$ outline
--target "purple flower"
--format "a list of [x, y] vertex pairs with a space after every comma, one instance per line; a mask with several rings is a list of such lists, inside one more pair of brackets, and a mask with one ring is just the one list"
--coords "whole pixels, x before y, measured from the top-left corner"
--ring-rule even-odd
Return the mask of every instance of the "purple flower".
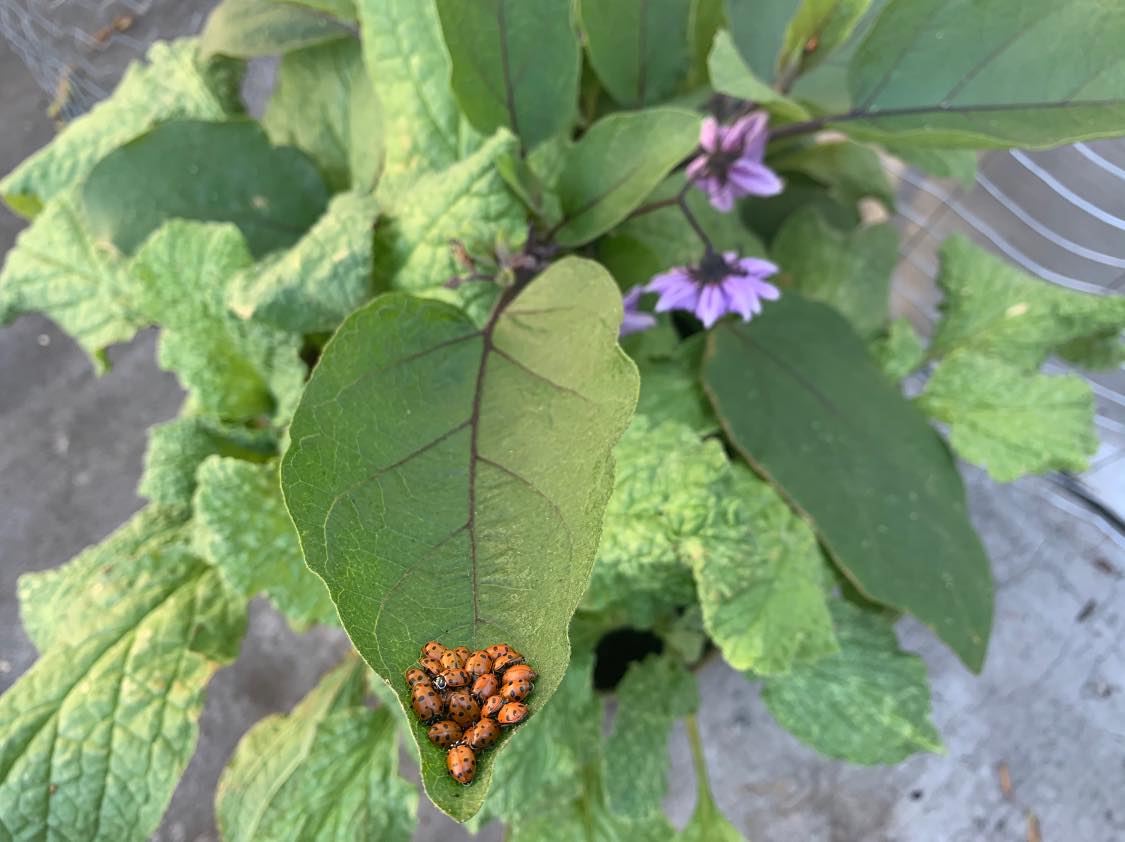
[[687, 166], [687, 176], [707, 194], [713, 207], [723, 212], [730, 212], [736, 199], [747, 195], [772, 196], [781, 192], [783, 185], [779, 177], [762, 162], [768, 137], [766, 112], [757, 111], [740, 119], [730, 126], [723, 127], [712, 117], [705, 118], [701, 126], [700, 143], [704, 151]]
[[636, 285], [623, 297], [624, 317], [619, 333], [621, 337], [646, 330], [656, 325], [657, 320], [652, 314], [644, 312], [638, 310], [639, 301], [645, 290], [644, 285]]
[[736, 252], [726, 252], [721, 255], [714, 253], [707, 254], [698, 267], [677, 267], [654, 277], [643, 289], [660, 295], [655, 311], [682, 310], [693, 312], [708, 329], [727, 313], [738, 313], [745, 322], [762, 311], [762, 300], [778, 300], [781, 291], [764, 280], [779, 271], [775, 264], [758, 258], [739, 258]]

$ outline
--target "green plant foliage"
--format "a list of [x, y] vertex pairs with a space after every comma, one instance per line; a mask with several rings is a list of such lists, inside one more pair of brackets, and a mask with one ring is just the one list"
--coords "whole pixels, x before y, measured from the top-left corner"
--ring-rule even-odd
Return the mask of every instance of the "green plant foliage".
[[967, 460], [985, 466], [994, 479], [1004, 483], [1029, 473], [1043, 473], [1050, 470], [1084, 471], [1098, 444], [1094, 429], [1094, 397], [1088, 384], [1079, 376], [1048, 376], [1024, 371], [1012, 364], [965, 350], [951, 355], [936, 368], [919, 400], [924, 411], [950, 425], [950, 441], [957, 453]]
[[161, 122], [178, 119], [220, 120], [241, 112], [238, 88], [242, 70], [237, 63], [224, 59], [206, 60], [200, 59], [197, 39], [188, 38], [169, 42], [156, 42], [149, 49], [144, 60], [130, 64], [113, 94], [84, 115], [71, 122], [55, 140], [20, 164], [0, 182], [0, 195], [17, 212], [29, 217], [34, 215], [55, 196], [80, 182], [97, 162], [109, 152]]
[[299, 839], [311, 842], [379, 842], [410, 839], [415, 828], [418, 796], [415, 787], [398, 775], [398, 740], [395, 713], [385, 707], [373, 710], [365, 705], [365, 670], [358, 658], [350, 658], [329, 673], [289, 714], [266, 717], [245, 734], [221, 778], [216, 796], [216, 815], [224, 842], [262, 842]]
[[985, 553], [968, 520], [962, 482], [944, 445], [923, 417], [874, 366], [863, 342], [832, 309], [790, 293], [748, 325], [728, 322], [712, 332], [704, 375], [708, 391], [731, 442], [809, 519], [835, 562], [864, 595], [883, 604], [910, 611], [939, 635], [973, 671], [982, 666], [992, 615], [992, 582]]
[[1075, 342], [1092, 339], [1120, 350], [1121, 344], [1118, 335], [1125, 327], [1125, 298], [1118, 296], [1096, 296], [1065, 290], [1031, 277], [960, 236], [954, 236], [941, 249], [941, 269], [938, 280], [945, 297], [942, 303], [943, 317], [938, 325], [931, 348], [934, 355], [948, 354], [955, 350], [969, 350], [1010, 363], [1025, 370], [1037, 369], [1053, 351], [1073, 346]]
[[[510, 642], [534, 664], [540, 675], [530, 706], [534, 717], [559, 686], [568, 660], [567, 624], [588, 581], [613, 476], [611, 449], [634, 409], [637, 389], [636, 369], [615, 344], [622, 306], [613, 280], [592, 262], [569, 258], [554, 265], [517, 294], [507, 293], [483, 330], [450, 306], [397, 294], [386, 295], [350, 316], [327, 348], [305, 392], [291, 431], [293, 443], [282, 463], [283, 487], [309, 565], [325, 579], [344, 625], [358, 650], [410, 707], [402, 674], [428, 639], [437, 638], [477, 648], [499, 641]], [[418, 744], [425, 788], [437, 805], [461, 821], [473, 816], [487, 793], [496, 751], [482, 757], [473, 787], [463, 788], [448, 777], [443, 753], [428, 742], [423, 725], [412, 720], [411, 733]], [[428, 501], [423, 518], [416, 503], [421, 497]]]
[[918, 368], [924, 360], [926, 351], [920, 339], [910, 323], [905, 317], [899, 317], [891, 322], [883, 333], [874, 340], [869, 346], [876, 363], [892, 381], [898, 382]]
[[791, 74], [808, 70], [820, 63], [838, 47], [847, 41], [872, 4], [872, 0], [801, 0], [788, 25], [781, 45], [780, 66]]
[[726, 18], [734, 44], [753, 73], [767, 86], [773, 86], [777, 80], [780, 67], [780, 52], [791, 20], [804, 0], [771, 0], [763, 3], [759, 0], [726, 0]]
[[831, 606], [841, 652], [795, 670], [788, 675], [764, 680], [761, 697], [780, 725], [823, 754], [863, 765], [894, 764], [919, 751], [942, 752], [941, 740], [929, 719], [930, 703], [925, 664], [918, 657], [900, 651], [893, 629], [887, 617], [841, 600]]
[[806, 145], [781, 153], [769, 161], [782, 175], [794, 172], [803, 173], [829, 189], [829, 195], [844, 205], [855, 206], [861, 199], [869, 197], [879, 200], [887, 209], [895, 208], [895, 191], [890, 183], [884, 163], [872, 147], [848, 141], [833, 141]]
[[[718, 431], [719, 425], [698, 377], [706, 338], [700, 333], [681, 343], [674, 344], [666, 350], [655, 349], [648, 351], [641, 344], [643, 337], [651, 335], [653, 331], [645, 333], [624, 338], [623, 346], [637, 364], [641, 375], [641, 391], [636, 412], [660, 423], [669, 421], [684, 425], [700, 435], [712, 434]], [[666, 321], [664, 327], [675, 334]]]
[[323, 182], [312, 162], [296, 149], [271, 146], [262, 129], [251, 120], [224, 122], [176, 121], [163, 124], [113, 152], [99, 162], [90, 173], [83, 187], [83, 204], [92, 234], [110, 241], [123, 253], [131, 253], [163, 222], [172, 218], [233, 222], [240, 228], [255, 257], [293, 244], [322, 213], [328, 199]]
[[574, 125], [582, 55], [571, 17], [572, 0], [437, 0], [437, 7], [452, 62], [452, 85], [464, 114], [479, 131], [487, 135], [505, 127], [518, 137], [527, 150]]
[[717, 33], [708, 60], [708, 69], [712, 85], [718, 92], [757, 103], [767, 109], [775, 117], [787, 120], [806, 120], [810, 115], [804, 105], [789, 98], [761, 79], [744, 61], [728, 31], [724, 30]]
[[835, 229], [813, 208], [806, 208], [790, 216], [773, 241], [771, 252], [774, 261], [782, 267], [793, 288], [807, 298], [829, 304], [846, 317], [856, 332], [865, 339], [872, 338], [887, 325], [891, 277], [898, 259], [899, 237], [894, 224], [884, 223], [844, 233]]
[[299, 148], [316, 162], [329, 188], [334, 191], [352, 188], [365, 192], [374, 186], [382, 163], [383, 128], [379, 102], [363, 62], [360, 44], [354, 39], [349, 38], [290, 52], [283, 56], [279, 66], [276, 87], [262, 118], [262, 124], [274, 146], [290, 145]]
[[223, 0], [208, 19], [200, 39], [200, 51], [205, 56], [219, 54], [241, 58], [247, 58], [271, 55], [353, 36], [353, 30], [340, 21], [300, 4], [275, 0]]
[[54, 838], [57, 833], [96, 842], [124, 842], [147, 839], [154, 831], [195, 746], [206, 684], [215, 670], [235, 657], [245, 625], [245, 605], [225, 590], [216, 572], [187, 552], [178, 519], [149, 508], [111, 537], [55, 571], [22, 577], [20, 587], [25, 621], [42, 656], [0, 700], [0, 810], [7, 839]]
[[[193, 545], [198, 554], [216, 568], [233, 591], [248, 599], [263, 592], [297, 629], [305, 629], [316, 623], [337, 624], [335, 611], [323, 583], [305, 566], [297, 535], [283, 502], [276, 463], [256, 464], [233, 458], [211, 456], [200, 465], [197, 476], [198, 487], [194, 498]], [[246, 517], [247, 511], [255, 511], [252, 520]]]
[[576, 246], [590, 241], [625, 219], [665, 178], [675, 165], [692, 152], [698, 139], [699, 117], [688, 111], [670, 108], [659, 108], [607, 116], [596, 123], [570, 151], [560, 177], [559, 192], [564, 214], [563, 222], [555, 234], [562, 245]]
[[344, 21], [354, 22], [357, 16], [355, 0], [272, 0], [272, 2], [285, 3], [290, 2], [332, 15]]
[[349, 192], [333, 196], [323, 217], [290, 249], [242, 271], [231, 281], [228, 299], [229, 308], [243, 318], [264, 323], [294, 334], [331, 333], [350, 312], [370, 299], [373, 293], [372, 269], [374, 232], [380, 207], [369, 193]]
[[912, 166], [940, 178], [953, 179], [966, 189], [971, 189], [975, 183], [977, 170], [977, 152], [966, 149], [943, 149], [913, 146], [908, 144], [885, 144], [884, 148], [886, 152]]
[[670, 763], [667, 744], [670, 731], [676, 720], [695, 712], [699, 705], [699, 692], [695, 678], [685, 667], [670, 658], [654, 655], [640, 662], [633, 663], [616, 689], [619, 702], [612, 731], [606, 740], [604, 781], [608, 807], [616, 814], [632, 818], [641, 818], [661, 813], [663, 799], [667, 790], [667, 776]]
[[685, 724], [692, 747], [696, 778], [697, 798], [695, 809], [691, 818], [685, 828], [676, 838], [678, 842], [743, 842], [744, 837], [722, 814], [716, 806], [710, 787], [698, 726], [693, 715], [685, 719]]
[[593, 0], [578, 0], [577, 4], [590, 62], [600, 81], [616, 102], [627, 107], [642, 107], [663, 101], [673, 94], [689, 72], [693, 57], [692, 31], [690, 24], [692, 0], [620, 0], [610, 3]]

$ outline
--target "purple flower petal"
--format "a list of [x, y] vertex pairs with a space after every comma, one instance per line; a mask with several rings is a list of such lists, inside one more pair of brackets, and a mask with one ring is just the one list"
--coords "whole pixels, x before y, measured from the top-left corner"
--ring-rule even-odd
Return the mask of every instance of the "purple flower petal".
[[779, 267], [770, 261], [758, 258], [751, 257], [747, 257], [736, 260], [727, 259], [731, 262], [737, 262], [738, 267], [747, 275], [760, 278], [770, 277], [779, 271]]
[[749, 277], [745, 279], [752, 287], [758, 297], [768, 300], [778, 300], [781, 296], [780, 290], [775, 286], [758, 278]]
[[701, 181], [704, 174], [706, 172], [708, 160], [704, 154], [693, 159], [688, 165], [686, 169], [686, 176], [688, 180], [697, 182]]
[[685, 309], [690, 310], [694, 308], [698, 299], [698, 286], [684, 268], [678, 267], [654, 277], [644, 289], [649, 292], [658, 293], [660, 297], [655, 307], [656, 312], [664, 312], [671, 309]]
[[710, 201], [713, 207], [721, 212], [726, 213], [731, 211], [733, 207], [735, 198], [735, 193], [732, 187], [729, 183], [718, 183], [717, 180], [712, 179], [713, 187], [707, 191]]
[[695, 312], [706, 328], [712, 327], [716, 321], [728, 312], [726, 296], [720, 284], [704, 284], [700, 292], [698, 302], [695, 308]]
[[676, 267], [666, 272], [655, 276], [645, 285], [641, 289], [645, 292], [650, 292], [663, 294], [672, 290], [679, 289], [684, 285], [693, 283], [690, 275], [683, 267]]
[[[765, 111], [756, 111], [738, 120], [723, 132], [721, 142], [722, 151], [730, 153], [735, 152], [742, 152], [741, 157], [746, 157], [749, 147], [764, 149], [768, 116]], [[760, 161], [760, 152], [757, 157]]]
[[763, 164], [750, 162], [743, 158], [732, 165], [727, 172], [728, 180], [738, 188], [743, 195], [768, 196], [776, 195], [782, 191], [784, 182], [770, 169]]
[[657, 321], [656, 317], [648, 313], [626, 312], [619, 330], [619, 336], [623, 337], [630, 334], [644, 331], [656, 325]]
[[742, 317], [742, 321], [749, 321], [758, 305], [757, 298], [752, 288], [745, 283], [745, 279], [740, 277], [727, 277], [722, 284], [731, 309]]
[[713, 152], [717, 151], [721, 136], [720, 126], [714, 117], [708, 116], [702, 121], [700, 133], [700, 146], [708, 152]]

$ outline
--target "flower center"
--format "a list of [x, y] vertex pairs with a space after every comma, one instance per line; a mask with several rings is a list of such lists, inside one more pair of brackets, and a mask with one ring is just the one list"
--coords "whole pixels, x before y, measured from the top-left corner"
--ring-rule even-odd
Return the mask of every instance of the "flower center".
[[744, 274], [740, 267], [731, 264], [720, 254], [716, 252], [710, 252], [704, 256], [697, 268], [692, 272], [696, 281], [702, 284], [716, 284], [733, 275], [740, 275]]

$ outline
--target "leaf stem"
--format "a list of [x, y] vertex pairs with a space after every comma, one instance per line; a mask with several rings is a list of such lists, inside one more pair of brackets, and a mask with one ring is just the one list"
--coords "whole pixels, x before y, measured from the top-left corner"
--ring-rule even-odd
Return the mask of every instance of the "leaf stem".
[[684, 718], [685, 727], [691, 749], [697, 786], [698, 797], [700, 801], [707, 800], [712, 800], [707, 769], [696, 715], [692, 714]]

